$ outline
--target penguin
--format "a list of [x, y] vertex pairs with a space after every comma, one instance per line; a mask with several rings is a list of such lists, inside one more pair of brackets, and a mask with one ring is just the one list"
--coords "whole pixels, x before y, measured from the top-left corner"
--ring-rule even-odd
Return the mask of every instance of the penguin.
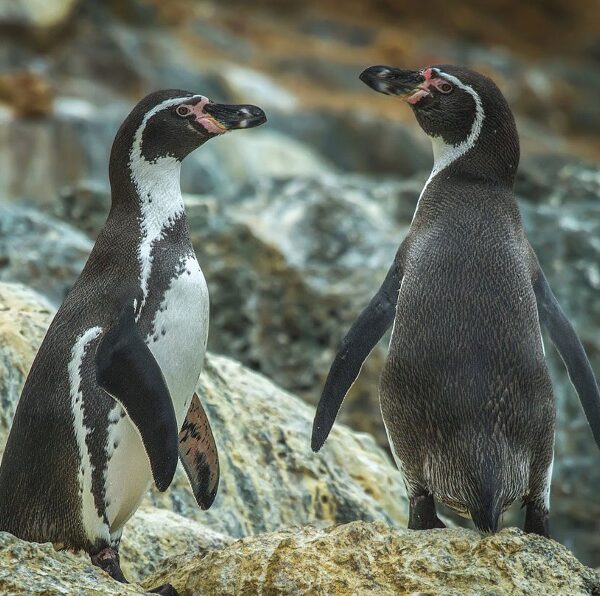
[[[219, 478], [218, 454], [207, 416], [194, 390], [200, 374], [208, 336], [209, 308], [208, 289], [191, 243], [180, 187], [181, 160], [210, 139], [231, 130], [258, 126], [266, 121], [265, 113], [257, 106], [218, 104], [203, 96], [180, 90], [163, 90], [149, 94], [137, 104], [116, 133], [110, 156], [111, 210], [81, 274], [55, 316], [35, 358], [20, 397], [0, 468], [0, 529], [30, 542], [50, 542], [65, 548], [88, 551], [93, 563], [121, 582], [126, 582], [119, 564], [118, 550], [124, 525], [135, 512], [151, 484], [165, 492], [173, 479], [178, 459], [182, 462], [199, 506], [206, 510], [215, 499]], [[171, 595], [175, 590], [167, 583], [155, 591]]]
[[497, 532], [501, 514], [518, 498], [526, 508], [524, 530], [549, 537], [549, 515], [555, 420], [555, 404], [540, 332], [543, 325], [561, 356], [587, 416], [596, 443], [600, 446], [600, 392], [585, 351], [550, 287], [524, 231], [513, 188], [520, 153], [518, 136], [511, 110], [497, 86], [488, 77], [460, 66], [440, 65], [415, 71], [383, 66], [368, 67], [359, 78], [379, 93], [400, 96], [412, 109], [421, 128], [433, 141], [434, 166], [418, 200], [412, 223], [379, 290], [349, 330], [330, 369], [313, 421], [312, 448], [317, 452], [325, 442], [346, 393], [359, 374], [363, 361], [393, 322], [389, 351], [380, 377], [379, 392], [381, 410], [394, 460], [402, 473], [409, 498], [409, 529], [430, 529], [444, 526], [436, 513], [436, 500], [471, 519], [481, 532]]

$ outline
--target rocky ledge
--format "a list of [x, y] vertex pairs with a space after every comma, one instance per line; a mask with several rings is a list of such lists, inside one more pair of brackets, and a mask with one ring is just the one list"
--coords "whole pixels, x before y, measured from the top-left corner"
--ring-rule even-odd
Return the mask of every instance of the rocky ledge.
[[145, 579], [142, 586], [118, 584], [80, 557], [67, 553], [54, 551], [50, 545], [35, 545], [23, 542], [5, 533], [0, 533], [0, 592], [17, 593], [27, 588], [28, 593], [94, 594], [136, 594], [169, 580], [182, 595], [285, 594], [367, 594], [390, 595], [424, 593], [465, 594], [600, 594], [600, 574], [584, 566], [565, 548], [553, 541], [509, 529], [487, 537], [463, 528], [417, 532], [392, 528], [382, 522], [353, 522], [332, 528], [318, 529], [313, 527], [291, 528], [241, 539], [225, 547], [207, 551], [197, 549], [169, 559], [159, 572]]

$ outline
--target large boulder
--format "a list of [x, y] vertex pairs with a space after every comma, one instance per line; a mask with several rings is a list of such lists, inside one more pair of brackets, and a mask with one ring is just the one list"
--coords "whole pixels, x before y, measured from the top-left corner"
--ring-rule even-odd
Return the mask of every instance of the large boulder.
[[370, 435], [353, 432], [341, 425], [334, 428], [328, 442], [318, 455], [310, 450], [310, 434], [314, 410], [298, 398], [282, 390], [267, 379], [229, 359], [208, 354], [197, 392], [207, 411], [218, 447], [221, 470], [219, 491], [212, 507], [206, 513], [197, 507], [183, 471], [179, 470], [171, 489], [163, 494], [153, 491], [149, 497], [149, 502], [192, 518], [222, 533], [237, 537], [274, 530], [290, 525], [343, 523], [357, 519], [372, 521], [381, 520], [393, 525], [405, 526], [407, 522], [407, 499], [401, 476]]
[[[151, 492], [147, 500], [151, 504], [185, 515], [220, 533], [237, 537], [276, 529], [288, 525], [344, 523], [355, 519], [382, 520], [395, 525], [405, 525], [407, 505], [404, 486], [399, 473], [370, 436], [353, 432], [340, 425], [334, 429], [329, 441], [319, 455], [310, 451], [310, 434], [313, 410], [300, 399], [285, 392], [263, 377], [226, 358], [208, 354], [198, 391], [209, 416], [219, 450], [221, 469], [221, 481], [216, 501], [208, 512], [202, 512], [196, 504], [183, 471], [179, 469], [171, 489], [165, 493]], [[0, 370], [0, 383], [4, 415], [0, 438], [0, 444], [4, 446], [10, 421], [30, 364], [53, 312], [46, 302], [21, 286], [0, 283], [0, 294], [6, 307], [0, 311], [0, 342], [6, 354], [0, 362], [7, 362]]]
[[170, 581], [182, 595], [239, 594], [373, 594], [393, 596], [399, 594], [527, 594], [569, 594], [574, 595], [597, 594], [600, 590], [600, 574], [580, 564], [567, 549], [553, 541], [513, 529], [486, 536], [465, 529], [421, 531], [398, 530], [381, 523], [355, 522], [325, 530], [308, 527], [287, 529], [279, 532], [250, 537], [203, 556], [193, 555], [170, 560], [161, 572], [145, 580], [143, 585], [150, 586]]

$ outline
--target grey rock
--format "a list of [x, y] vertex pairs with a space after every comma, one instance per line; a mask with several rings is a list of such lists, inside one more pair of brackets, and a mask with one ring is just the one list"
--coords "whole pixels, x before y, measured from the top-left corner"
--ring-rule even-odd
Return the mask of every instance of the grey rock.
[[92, 244], [86, 236], [70, 226], [36, 210], [9, 204], [0, 204], [0, 280], [25, 283], [45, 296], [56, 306], [60, 304], [80, 273], [91, 250]]
[[366, 107], [364, 109], [328, 110], [302, 110], [291, 115], [284, 112], [273, 111], [269, 115], [269, 122], [272, 127], [305, 143], [317, 151], [339, 168], [349, 172], [367, 174], [383, 174], [397, 177], [410, 176], [423, 170], [430, 170], [432, 163], [431, 148], [429, 143], [422, 134], [416, 134], [415, 128], [394, 120], [387, 119]]

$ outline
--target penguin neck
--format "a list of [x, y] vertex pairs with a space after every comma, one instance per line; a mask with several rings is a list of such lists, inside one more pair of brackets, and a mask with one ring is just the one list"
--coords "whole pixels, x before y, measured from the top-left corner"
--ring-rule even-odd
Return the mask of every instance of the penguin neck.
[[163, 228], [167, 227], [184, 213], [184, 206], [180, 186], [180, 178], [181, 162], [175, 158], [169, 156], [159, 158], [152, 162], [147, 161], [141, 155], [137, 156], [133, 155], [130, 162], [129, 168], [131, 184], [135, 190], [142, 231], [147, 235], [156, 236]]
[[136, 118], [126, 120], [119, 129], [113, 143], [109, 165], [109, 173], [112, 197], [112, 211], [118, 211], [120, 217], [132, 216], [140, 221], [142, 229], [151, 230], [157, 227], [162, 228], [183, 212], [183, 203], [180, 187], [180, 178], [181, 160], [171, 155], [151, 156], [146, 155], [142, 146], [144, 130], [152, 111]]
[[138, 196], [140, 219], [140, 241], [138, 249], [138, 254], [141, 270], [141, 287], [144, 301], [148, 293], [148, 284], [153, 264], [152, 252], [153, 246], [180, 218], [185, 217], [184, 206], [180, 188], [180, 172], [181, 162], [173, 157], [168, 156], [159, 158], [151, 162], [147, 161], [140, 152], [137, 156], [133, 151], [130, 166], [131, 180]]
[[458, 187], [476, 182], [496, 188], [500, 187], [512, 190], [519, 159], [519, 149], [518, 138], [511, 113], [504, 124], [495, 118], [484, 117], [482, 111], [480, 122], [476, 117], [470, 133], [465, 140], [457, 145], [446, 144], [441, 137], [432, 137], [434, 163], [431, 173], [422, 190], [413, 216], [414, 220], [420, 207], [430, 198], [435, 202], [435, 197], [429, 197], [430, 185], [434, 179], [443, 179], [443, 184]]
[[148, 293], [148, 284], [153, 264], [152, 251], [156, 241], [165, 236], [176, 223], [186, 216], [180, 186], [180, 177], [181, 161], [171, 156], [162, 156], [152, 160], [146, 159], [141, 150], [141, 143], [137, 135], [133, 135], [133, 143], [114, 145], [110, 163], [110, 176], [112, 196], [112, 205], [109, 217], [113, 224], [111, 228], [139, 230], [136, 250], [140, 269], [140, 283], [144, 300]]

